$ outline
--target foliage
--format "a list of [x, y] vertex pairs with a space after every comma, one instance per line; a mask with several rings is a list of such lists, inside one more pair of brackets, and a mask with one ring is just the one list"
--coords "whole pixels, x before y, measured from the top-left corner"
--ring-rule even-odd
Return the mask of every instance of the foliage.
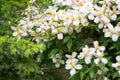
[[[0, 5], [0, 20], [0, 73], [0, 80], [55, 80], [59, 80], [64, 72], [59, 74], [54, 71], [62, 71], [63, 67], [69, 71], [64, 75], [63, 79], [78, 80], [101, 80], [105, 79], [110, 80], [120, 80], [120, 68], [119, 70], [120, 61], [115, 58], [119, 58], [120, 52], [120, 37], [119, 39], [120, 33], [120, 13], [115, 13], [120, 11], [119, 7], [120, 3], [110, 1], [106, 2], [108, 0], [102, 1], [104, 0], [91, 0], [95, 4], [99, 6], [92, 6], [90, 5], [85, 8], [86, 11], [84, 11], [83, 7], [81, 8], [82, 5], [89, 3], [91, 4], [90, 0], [87, 3], [80, 2], [80, 8], [74, 4], [70, 2], [75, 0], [18, 0], [1, 0]], [[91, 52], [95, 53], [90, 55], [90, 61], [85, 59]], [[96, 59], [100, 59], [99, 60], [97, 65]], [[99, 45], [98, 45], [94, 42], [99, 42]], [[86, 49], [89, 51], [87, 52], [83, 51]], [[95, 19], [101, 18], [99, 21]], [[119, 64], [118, 66], [114, 66], [115, 64]], [[82, 8], [85, 13], [82, 13]], [[80, 11], [80, 14], [75, 13]], [[98, 13], [94, 14], [94, 11]], [[94, 19], [90, 18], [92, 17], [94, 16]], [[105, 13], [102, 13], [102, 9], [103, 11]], [[101, 60], [104, 58], [104, 61]], [[84, 2], [84, 0], [80, 0], [82, 1]], [[16, 36], [18, 37], [11, 37]], [[60, 75], [60, 78], [56, 78], [59, 77]], [[101, 3], [98, 2], [101, 1]], [[75, 1], [80, 1], [76, 0]], [[86, 55], [81, 55], [84, 54]]]

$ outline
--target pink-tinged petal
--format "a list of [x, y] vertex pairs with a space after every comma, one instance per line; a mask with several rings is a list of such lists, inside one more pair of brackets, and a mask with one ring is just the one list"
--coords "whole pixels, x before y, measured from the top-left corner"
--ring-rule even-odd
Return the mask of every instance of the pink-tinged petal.
[[118, 15], [112, 15], [111, 18], [111, 20], [116, 20], [117, 16]]
[[98, 42], [99, 41], [94, 41], [93, 43], [94, 47], [99, 45]]
[[82, 65], [79, 64], [74, 67], [77, 69], [82, 69]]
[[95, 54], [95, 48], [90, 48], [90, 54], [93, 55]]
[[95, 64], [98, 64], [100, 60], [99, 58], [98, 58], [94, 60]]
[[118, 67], [119, 65], [119, 63], [113, 63], [112, 66], [114, 67]]
[[77, 52], [72, 52], [72, 57], [75, 58], [77, 54]]
[[112, 39], [113, 41], [117, 41], [119, 36], [115, 34], [113, 36], [112, 34]]
[[70, 72], [70, 74], [71, 76], [75, 74], [76, 70], [75, 69], [71, 69]]
[[105, 32], [104, 36], [106, 37], [110, 37], [111, 35], [111, 33], [109, 32]]
[[85, 60], [85, 61], [86, 64], [90, 64], [91, 62], [91, 58], [90, 57], [86, 57]]
[[13, 35], [13, 36], [17, 36], [18, 34], [18, 32], [14, 32]]
[[65, 54], [66, 58], [70, 58], [70, 55], [66, 54], [66, 56]]
[[83, 59], [84, 58], [84, 54], [82, 53], [81, 52], [78, 56], [79, 59]]
[[65, 64], [65, 69], [71, 69], [73, 67], [71, 65], [67, 64], [66, 66]]
[[111, 24], [109, 24], [108, 27], [110, 30], [113, 30], [113, 25]]
[[104, 46], [100, 46], [99, 50], [100, 49], [102, 51], [106, 50], [105, 49], [105, 47]]
[[74, 22], [73, 20], [73, 25], [79, 26], [80, 21], [79, 20], [75, 20]]
[[27, 36], [27, 34], [28, 33], [24, 32], [20, 35], [23, 36]]
[[11, 26], [11, 29], [15, 31], [17, 29], [15, 27]]
[[108, 62], [108, 60], [104, 58], [102, 58], [101, 61], [105, 64], [109, 63]]

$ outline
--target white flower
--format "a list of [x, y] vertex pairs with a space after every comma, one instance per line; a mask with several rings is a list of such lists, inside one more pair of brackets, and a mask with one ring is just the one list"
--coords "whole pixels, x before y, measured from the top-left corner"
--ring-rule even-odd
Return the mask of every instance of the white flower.
[[107, 64], [108, 60], [102, 57], [104, 56], [103, 52], [97, 51], [97, 54], [96, 52], [95, 57], [98, 57], [94, 60], [95, 64], [98, 64], [100, 61], [104, 63], [105, 64]]
[[99, 45], [98, 41], [94, 41], [93, 44], [96, 50], [97, 52], [97, 50], [102, 51], [106, 50], [105, 49], [105, 47], [103, 46], [99, 46]]
[[84, 26], [88, 26], [89, 24], [88, 20], [86, 19], [81, 19], [81, 24]]
[[113, 41], [117, 41], [119, 36], [119, 31], [117, 27], [110, 26], [109, 25], [107, 29], [103, 29], [104, 34], [105, 32], [104, 36], [107, 37], [111, 37]]
[[120, 74], [120, 56], [117, 56], [116, 59], [117, 63], [113, 63], [112, 66], [115, 67], [116, 71], [117, 69], [119, 74]]
[[62, 60], [62, 57], [58, 54], [54, 55], [51, 56], [53, 63], [55, 63], [55, 67], [58, 68], [60, 67], [60, 64], [64, 64], [64, 60]]
[[68, 58], [68, 60], [66, 60], [66, 63], [70, 63], [73, 59], [73, 61], [76, 60], [79, 60], [77, 59], [76, 59], [77, 53], [78, 52], [72, 52], [72, 55], [70, 55], [66, 54], [66, 58]]
[[16, 28], [12, 26], [11, 28], [12, 28], [13, 31], [14, 29], [13, 36], [18, 36], [19, 37], [23, 36], [27, 36], [27, 33], [24, 31], [18, 28], [19, 27]]
[[57, 34], [57, 38], [60, 40], [64, 39], [63, 38], [63, 34], [62, 33], [58, 33], [60, 34]]
[[102, 70], [97, 70], [97, 74], [101, 75], [102, 74]]
[[76, 63], [78, 63], [78, 60], [73, 60], [75, 61], [72, 61], [69, 63], [65, 65], [65, 69], [69, 69], [68, 70], [70, 69], [70, 74], [71, 76], [75, 74], [77, 68], [77, 70], [78, 70], [82, 69], [82, 65]]
[[78, 56], [78, 58], [81, 59], [85, 58], [85, 63], [87, 64], [91, 63], [91, 61], [92, 57], [95, 52], [95, 49], [93, 48], [88, 48], [87, 44], [83, 49], [82, 47], [82, 51]]

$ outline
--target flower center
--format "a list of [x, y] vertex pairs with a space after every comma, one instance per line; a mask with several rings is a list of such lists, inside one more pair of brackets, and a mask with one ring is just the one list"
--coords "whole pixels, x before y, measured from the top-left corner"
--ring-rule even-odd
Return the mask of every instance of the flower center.
[[99, 55], [98, 58], [101, 58], [99, 59], [103, 58], [103, 55]]
[[114, 34], [114, 30], [110, 30], [110, 33], [113, 34]]
[[85, 54], [85, 56], [86, 58], [89, 54], [87, 50], [84, 54]]

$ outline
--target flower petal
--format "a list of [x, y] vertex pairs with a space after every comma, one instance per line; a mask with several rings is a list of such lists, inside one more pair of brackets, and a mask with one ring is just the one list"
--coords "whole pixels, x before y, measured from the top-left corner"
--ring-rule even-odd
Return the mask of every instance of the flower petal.
[[107, 64], [108, 60], [104, 58], [102, 58], [101, 61], [105, 64]]
[[82, 53], [81, 52], [78, 56], [79, 59], [83, 59], [84, 58], [84, 54]]
[[65, 64], [65, 69], [71, 69], [72, 68], [71, 65], [67, 64], [66, 66]]
[[77, 54], [77, 52], [72, 52], [72, 57], [74, 57], [75, 58]]
[[115, 34], [113, 36], [112, 34], [112, 39], [113, 41], [117, 41], [119, 36]]
[[61, 67], [60, 66], [60, 63], [56, 63], [55, 66], [57, 68]]
[[112, 66], [114, 67], [118, 67], [119, 65], [119, 63], [113, 63]]
[[98, 58], [94, 60], [95, 64], [98, 64], [100, 60], [99, 58]]
[[119, 63], [120, 60], [120, 56], [117, 56], [116, 59]]
[[110, 37], [111, 35], [111, 33], [109, 32], [105, 32], [104, 36], [106, 37]]
[[99, 41], [94, 41], [93, 43], [94, 47], [99, 45], [98, 42]]
[[87, 64], [91, 63], [91, 58], [90, 57], [86, 57], [85, 60], [86, 65]]
[[79, 64], [74, 67], [77, 69], [82, 69], [82, 65]]
[[76, 71], [75, 69], [71, 69], [70, 71], [70, 75], [74, 75]]

